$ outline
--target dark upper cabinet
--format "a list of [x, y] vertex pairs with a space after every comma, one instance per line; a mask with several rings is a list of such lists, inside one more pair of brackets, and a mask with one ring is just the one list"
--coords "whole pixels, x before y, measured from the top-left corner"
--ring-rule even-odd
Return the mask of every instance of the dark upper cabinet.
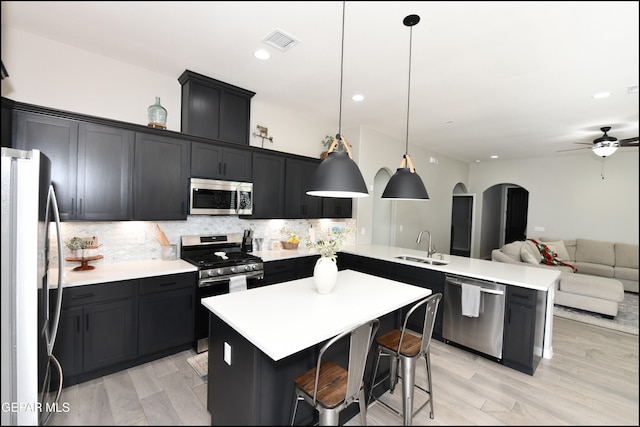
[[253, 205], [252, 218], [261, 219], [282, 218], [284, 215], [285, 185], [285, 157], [281, 155], [262, 152], [253, 152]]
[[188, 208], [188, 188], [190, 157], [190, 142], [175, 138], [136, 132], [135, 143], [134, 194], [134, 220], [183, 220], [187, 218]]
[[322, 198], [322, 216], [326, 218], [352, 218], [352, 198]]
[[98, 221], [130, 219], [132, 212], [131, 188], [134, 138], [132, 131], [110, 126], [87, 123], [44, 115], [18, 111], [15, 115], [15, 128], [14, 147], [21, 149], [38, 149], [52, 161], [52, 181], [56, 192], [61, 220], [94, 220]]
[[211, 78], [187, 70], [177, 79], [182, 86], [181, 119], [181, 132], [197, 136], [249, 146], [250, 102], [255, 93]]
[[306, 192], [315, 171], [319, 163], [319, 160], [309, 160], [290, 157], [286, 159], [285, 184], [285, 218], [322, 218], [322, 197], [308, 196]]
[[80, 123], [79, 128], [77, 194], [78, 206], [75, 217], [79, 220], [96, 220], [100, 221], [115, 220], [126, 220], [132, 217], [133, 212], [132, 191], [132, 185], [134, 150], [134, 132], [128, 130], [107, 126], [85, 123]]
[[226, 147], [212, 144], [196, 142], [192, 142], [191, 147], [191, 177], [199, 178], [220, 179], [245, 182], [251, 182], [252, 176], [252, 152], [240, 148]]

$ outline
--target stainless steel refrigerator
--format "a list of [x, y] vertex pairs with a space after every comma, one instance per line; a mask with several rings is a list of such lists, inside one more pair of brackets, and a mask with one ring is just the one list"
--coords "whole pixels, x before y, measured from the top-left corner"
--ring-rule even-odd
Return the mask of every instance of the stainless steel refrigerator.
[[[62, 297], [62, 286], [59, 292], [52, 290], [49, 284], [49, 275], [53, 268], [49, 265], [53, 254], [51, 244], [57, 245], [57, 284], [62, 284], [62, 250], [59, 215], [51, 178], [51, 164], [49, 159], [38, 150], [23, 151], [2, 147], [1, 180], [1, 306], [2, 425], [43, 425], [47, 423], [51, 415], [61, 409], [59, 399], [63, 379], [61, 367], [53, 355], [53, 351], [58, 327]], [[55, 300], [49, 300], [53, 293], [57, 294]]]

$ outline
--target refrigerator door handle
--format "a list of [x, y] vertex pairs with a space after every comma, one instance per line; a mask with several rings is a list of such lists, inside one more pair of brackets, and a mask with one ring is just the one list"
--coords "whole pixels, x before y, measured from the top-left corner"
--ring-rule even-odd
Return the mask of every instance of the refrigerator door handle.
[[[53, 215], [53, 219], [55, 220], [56, 228], [57, 245], [58, 255], [58, 273], [57, 284], [58, 288], [56, 305], [52, 320], [53, 324], [45, 329], [45, 334], [47, 346], [47, 352], [49, 356], [53, 356], [53, 349], [55, 342], [61, 313], [61, 309], [63, 288], [63, 264], [62, 239], [61, 235], [59, 211], [56, 197], [53, 185], [50, 185], [47, 200], [46, 231], [46, 239], [49, 240], [49, 231], [48, 233], [51, 212]], [[44, 292], [48, 294], [49, 286], [47, 275]], [[46, 309], [48, 312], [48, 303]]]

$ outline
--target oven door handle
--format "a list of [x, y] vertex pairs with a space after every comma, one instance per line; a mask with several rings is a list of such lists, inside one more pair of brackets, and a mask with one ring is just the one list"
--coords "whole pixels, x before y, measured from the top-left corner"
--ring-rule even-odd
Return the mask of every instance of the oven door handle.
[[[197, 286], [202, 287], [213, 286], [220, 283], [229, 282], [231, 276], [224, 276], [222, 277], [215, 277], [200, 279]], [[264, 272], [253, 272], [246, 274], [246, 279], [262, 279]]]

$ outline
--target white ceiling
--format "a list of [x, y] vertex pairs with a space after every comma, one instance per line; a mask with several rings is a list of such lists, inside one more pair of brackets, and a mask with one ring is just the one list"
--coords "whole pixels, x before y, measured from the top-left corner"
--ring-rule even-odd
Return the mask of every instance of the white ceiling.
[[[627, 94], [627, 86], [638, 85], [639, 20], [638, 1], [498, 2], [430, 2], [346, 1], [345, 18], [342, 129], [360, 124], [406, 141], [410, 29], [402, 24], [404, 16], [417, 13], [422, 19], [413, 29], [409, 129], [409, 143], [465, 161], [484, 160], [494, 154], [504, 158], [565, 155], [556, 151], [581, 147], [574, 142], [589, 142], [601, 135], [598, 128], [611, 125], [610, 135], [621, 139], [638, 136], [638, 93]], [[186, 69], [256, 92], [263, 103], [276, 103], [335, 122], [337, 133], [340, 102], [340, 77], [342, 2], [265, 2], [56, 2], [2, 1], [2, 26], [11, 26], [176, 78]], [[300, 41], [285, 53], [262, 42], [264, 38], [278, 28]], [[269, 61], [257, 61], [251, 52], [261, 47], [272, 53]], [[591, 95], [606, 90], [613, 96], [596, 101]], [[350, 97], [356, 93], [364, 94], [365, 100], [356, 104]], [[637, 156], [637, 148], [626, 148], [619, 151], [632, 151]]]

